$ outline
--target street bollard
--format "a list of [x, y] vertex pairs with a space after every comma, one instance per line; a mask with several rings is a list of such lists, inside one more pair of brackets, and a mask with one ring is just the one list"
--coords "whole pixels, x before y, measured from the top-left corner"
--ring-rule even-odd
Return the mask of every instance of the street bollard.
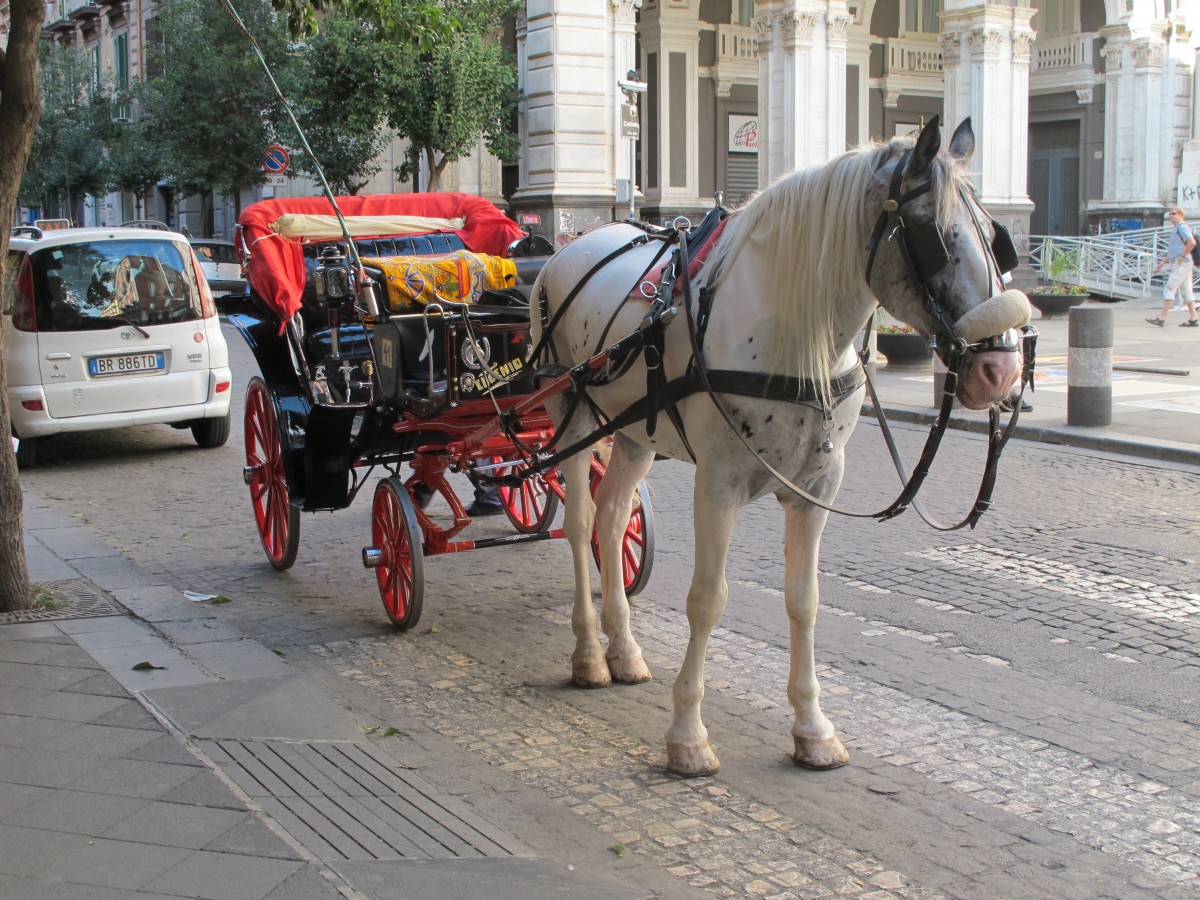
[[1067, 378], [1068, 385], [1067, 408], [1067, 424], [1074, 426], [1106, 426], [1112, 423], [1112, 363], [1113, 317], [1111, 308], [1081, 306], [1069, 310]]

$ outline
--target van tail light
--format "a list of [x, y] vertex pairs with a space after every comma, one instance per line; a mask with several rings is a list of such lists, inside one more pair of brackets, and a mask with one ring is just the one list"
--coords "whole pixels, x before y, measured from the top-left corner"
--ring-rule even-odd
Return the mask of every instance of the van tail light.
[[22, 261], [22, 265], [15, 284], [15, 294], [12, 315], [12, 320], [14, 328], [19, 331], [33, 333], [37, 331], [36, 311], [34, 301], [32, 266], [27, 255]]
[[202, 316], [206, 319], [217, 317], [216, 304], [204, 273], [193, 250], [192, 252], [192, 264], [194, 275], [200, 291], [201, 297]]

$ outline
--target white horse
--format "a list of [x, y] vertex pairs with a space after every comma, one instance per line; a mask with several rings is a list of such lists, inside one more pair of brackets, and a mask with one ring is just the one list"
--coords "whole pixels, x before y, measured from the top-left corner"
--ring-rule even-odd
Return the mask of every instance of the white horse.
[[[956, 396], [966, 408], [983, 409], [1005, 398], [1020, 373], [1014, 330], [1029, 321], [1029, 305], [1022, 293], [1004, 290], [990, 245], [995, 227], [973, 198], [963, 170], [975, 146], [969, 120], [956, 130], [947, 154], [942, 154], [936, 119], [916, 137], [863, 148], [777, 181], [732, 216], [692, 284], [716, 289], [702, 350], [709, 369], [789, 375], [813, 386], [816, 398], [798, 402], [722, 393], [718, 398], [741, 433], [736, 435], [706, 392], [695, 393], [677, 403], [686, 441], [663, 414], [651, 436], [643, 419], [617, 433], [609, 466], [593, 500], [588, 494], [588, 453], [577, 454], [562, 465], [568, 490], [564, 522], [575, 570], [573, 683], [590, 688], [652, 678], [631, 629], [619, 554], [636, 482], [645, 476], [656, 454], [696, 463], [694, 501], [695, 561], [687, 605], [691, 639], [673, 689], [674, 717], [666, 736], [669, 769], [684, 775], [710, 775], [720, 767], [701, 718], [707, 642], [728, 601], [725, 562], [734, 521], [742, 507], [771, 492], [785, 509], [785, 603], [790, 622], [791, 664], [787, 694], [794, 710], [794, 761], [817, 769], [844, 765], [850, 758], [820, 708], [812, 634], [818, 605], [818, 545], [828, 512], [783, 487], [749, 451], [827, 505], [832, 503], [842, 479], [845, 446], [859, 417], [864, 388], [838, 378], [858, 366], [852, 344], [878, 303], [926, 336], [938, 335], [939, 354], [957, 340], [974, 346], [962, 355]], [[644, 230], [618, 222], [586, 233], [553, 257], [534, 284], [534, 338], [559, 314], [550, 331], [551, 356], [568, 367], [637, 329], [649, 306], [635, 291], [661, 244], [655, 240], [618, 252]], [[570, 396], [556, 398], [548, 407], [558, 423], [567, 420], [557, 446], [566, 447], [596, 430], [595, 408], [611, 418], [647, 395], [645, 362], [639, 360], [625, 375], [586, 391], [590, 399], [569, 416]], [[668, 380], [683, 375], [693, 354], [683, 313], [666, 329], [663, 362]], [[595, 520], [600, 548], [604, 649], [598, 639], [590, 585], [589, 546]], [[871, 234], [883, 235], [874, 253], [865, 249]], [[1008, 336], [1009, 346], [986, 341], [989, 336]]]

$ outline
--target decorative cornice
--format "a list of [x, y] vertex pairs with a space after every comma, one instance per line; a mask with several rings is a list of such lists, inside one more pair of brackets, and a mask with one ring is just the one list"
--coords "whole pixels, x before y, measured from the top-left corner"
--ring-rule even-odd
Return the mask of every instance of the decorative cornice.
[[1008, 33], [1003, 29], [987, 25], [975, 28], [967, 32], [968, 44], [972, 53], [981, 53], [985, 55], [998, 54]]
[[752, 25], [757, 37], [759, 58], [766, 56], [772, 44], [773, 30], [773, 17], [769, 14], [761, 14], [754, 17]]
[[961, 53], [960, 43], [961, 33], [954, 31], [950, 31], [941, 33], [940, 38], [942, 50], [944, 67], [953, 62], [957, 62]]
[[849, 27], [854, 23], [854, 17], [847, 14], [832, 14], [827, 17], [827, 36], [829, 40], [843, 41], [846, 40]]
[[1123, 50], [1126, 45], [1122, 43], [1110, 43], [1103, 48], [1101, 53], [1105, 61], [1105, 66], [1106, 70], [1116, 70], [1120, 68], [1123, 58]]
[[1012, 36], [1012, 56], [1014, 62], [1028, 63], [1031, 58], [1031, 51], [1034, 35], [1032, 31], [1015, 31]]
[[884, 105], [888, 108], [897, 108], [901, 91], [898, 89], [886, 89], [884, 96]]
[[618, 24], [631, 24], [635, 23], [636, 12], [642, 7], [643, 0], [611, 0], [611, 5], [615, 12], [615, 19]]
[[784, 39], [788, 41], [810, 40], [821, 18], [819, 13], [804, 11], [792, 11], [780, 15], [779, 20]]
[[1076, 89], [1077, 100], [1080, 105], [1090, 105], [1093, 101], [1093, 90], [1090, 86]]
[[1164, 47], [1160, 42], [1142, 40], [1131, 43], [1130, 47], [1135, 67], [1157, 67], [1163, 65]]

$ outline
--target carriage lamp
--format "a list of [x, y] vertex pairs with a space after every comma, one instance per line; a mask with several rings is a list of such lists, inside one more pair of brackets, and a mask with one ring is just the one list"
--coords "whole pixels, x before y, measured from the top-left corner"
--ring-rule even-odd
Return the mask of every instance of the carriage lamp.
[[318, 297], [322, 302], [332, 305], [341, 304], [350, 297], [349, 275], [345, 265], [346, 259], [338, 245], [330, 245], [323, 248], [320, 254], [315, 280], [315, 285]]

